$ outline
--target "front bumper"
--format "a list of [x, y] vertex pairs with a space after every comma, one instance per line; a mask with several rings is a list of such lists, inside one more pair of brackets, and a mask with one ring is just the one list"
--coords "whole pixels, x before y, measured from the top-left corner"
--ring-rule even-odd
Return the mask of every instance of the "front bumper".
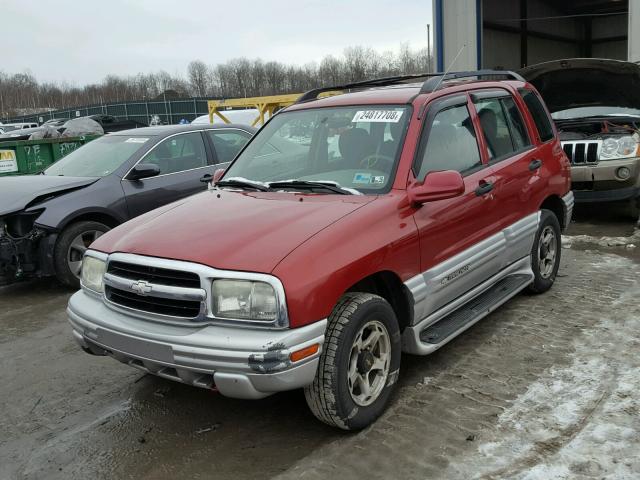
[[[608, 202], [624, 201], [640, 197], [640, 158], [627, 159], [603, 161], [593, 165], [572, 165], [571, 173], [572, 179], [572, 186], [575, 196], [575, 201], [579, 203]], [[618, 178], [617, 171], [622, 167], [629, 169], [631, 175], [626, 179]]]
[[[122, 362], [139, 369], [165, 378], [204, 388], [216, 389], [225, 396], [248, 399], [258, 399], [279, 391], [292, 390], [312, 383], [316, 373], [325, 333], [327, 321], [322, 320], [301, 328], [280, 330], [221, 326], [198, 326], [167, 324], [139, 319], [113, 310], [104, 304], [101, 299], [83, 291], [79, 291], [70, 298], [67, 312], [74, 336], [80, 346], [94, 354], [109, 355]], [[289, 358], [289, 353], [319, 343], [321, 348], [314, 355], [292, 364]]]

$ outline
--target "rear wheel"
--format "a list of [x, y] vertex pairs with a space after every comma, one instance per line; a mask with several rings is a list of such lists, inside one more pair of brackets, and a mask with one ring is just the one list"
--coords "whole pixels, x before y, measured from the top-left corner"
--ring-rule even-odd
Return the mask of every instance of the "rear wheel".
[[543, 209], [541, 212], [541, 218], [539, 227], [534, 240], [531, 255], [531, 262], [534, 275], [534, 280], [527, 290], [533, 293], [543, 293], [550, 289], [554, 282], [556, 277], [560, 262], [561, 254], [561, 232], [559, 222], [554, 213], [549, 210]]
[[398, 324], [395, 314], [388, 302], [379, 296], [367, 293], [347, 293], [338, 303], [330, 316], [323, 350], [314, 382], [305, 389], [305, 397], [310, 408], [316, 417], [327, 424], [347, 430], [358, 430], [371, 424], [383, 413], [387, 406], [397, 380], [400, 364], [400, 336]]
[[57, 240], [54, 252], [54, 261], [56, 276], [61, 283], [74, 288], [79, 288], [82, 260], [84, 253], [91, 244], [99, 237], [111, 228], [101, 223], [93, 221], [82, 221], [73, 224], [64, 229]]

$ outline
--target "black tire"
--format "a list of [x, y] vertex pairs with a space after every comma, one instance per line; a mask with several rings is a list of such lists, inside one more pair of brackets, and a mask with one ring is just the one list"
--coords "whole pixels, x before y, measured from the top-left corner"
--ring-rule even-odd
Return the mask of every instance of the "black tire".
[[629, 200], [626, 206], [625, 210], [625, 214], [636, 222], [640, 221], [639, 220], [640, 214], [640, 199], [636, 198]]
[[[326, 336], [315, 379], [304, 391], [307, 403], [315, 416], [326, 424], [346, 430], [359, 430], [371, 424], [385, 411], [398, 379], [401, 356], [401, 344], [399, 326], [394, 312], [388, 302], [379, 296], [367, 293], [347, 293], [339, 301], [329, 318]], [[374, 320], [385, 327], [390, 343], [387, 376], [379, 381], [382, 389], [370, 405], [363, 406], [356, 403], [349, 388], [348, 372], [355, 340], [360, 331]]]
[[[79, 235], [87, 234], [83, 246], [88, 247], [91, 242], [90, 232], [98, 232], [101, 234], [106, 232], [111, 229], [102, 223], [91, 221], [81, 221], [72, 224], [64, 229], [57, 239], [54, 251], [54, 263], [55, 273], [58, 281], [67, 286], [74, 288], [80, 288], [79, 272], [75, 272], [71, 270], [68, 260], [72, 244]], [[74, 260], [81, 253], [80, 250], [74, 249]]]
[[[528, 287], [529, 292], [537, 294], [543, 293], [551, 288], [555, 280], [560, 263], [561, 255], [561, 229], [558, 219], [552, 211], [544, 209], [541, 212], [541, 218], [539, 227], [534, 240], [531, 253], [531, 262], [534, 275], [534, 280]], [[545, 273], [544, 263], [540, 261], [540, 237], [548, 228], [554, 233], [555, 256], [550, 273]]]

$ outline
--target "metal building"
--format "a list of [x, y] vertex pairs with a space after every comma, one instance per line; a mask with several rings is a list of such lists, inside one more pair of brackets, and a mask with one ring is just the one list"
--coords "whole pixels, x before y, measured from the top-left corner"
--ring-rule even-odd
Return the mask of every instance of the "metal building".
[[640, 61], [640, 0], [433, 0], [434, 20], [435, 25], [434, 34], [437, 70], [443, 71], [450, 67], [454, 70], [473, 70], [483, 68], [514, 69], [554, 59], [584, 57], [608, 58], [633, 61]]

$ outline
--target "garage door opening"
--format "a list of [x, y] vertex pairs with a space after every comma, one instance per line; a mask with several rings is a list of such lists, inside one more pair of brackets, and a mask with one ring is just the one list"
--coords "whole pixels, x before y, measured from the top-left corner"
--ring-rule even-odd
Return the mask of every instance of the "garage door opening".
[[483, 0], [481, 4], [482, 14], [482, 45], [480, 62], [484, 68], [491, 68], [513, 70], [530, 65], [557, 59], [582, 57], [587, 58], [603, 58], [628, 60], [629, 0], [567, 0], [560, 2], [556, 0]]

